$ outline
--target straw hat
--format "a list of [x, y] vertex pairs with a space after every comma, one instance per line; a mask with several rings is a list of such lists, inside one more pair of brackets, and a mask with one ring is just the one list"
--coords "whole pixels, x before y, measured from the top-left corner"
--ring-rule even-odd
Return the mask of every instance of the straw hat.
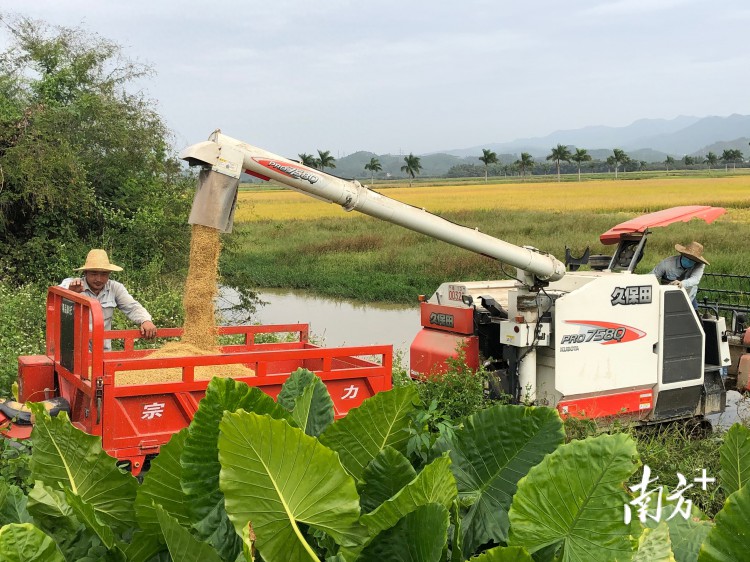
[[703, 250], [703, 245], [695, 241], [694, 241], [685, 246], [678, 244], [675, 245], [675, 249], [681, 254], [697, 262], [700, 262], [706, 265], [709, 265], [709, 262], [702, 256]]
[[85, 271], [88, 270], [117, 271], [122, 271], [122, 268], [109, 262], [108, 256], [105, 250], [101, 249], [91, 249], [87, 256], [85, 264], [81, 267], [74, 269], [78, 271], [81, 270]]

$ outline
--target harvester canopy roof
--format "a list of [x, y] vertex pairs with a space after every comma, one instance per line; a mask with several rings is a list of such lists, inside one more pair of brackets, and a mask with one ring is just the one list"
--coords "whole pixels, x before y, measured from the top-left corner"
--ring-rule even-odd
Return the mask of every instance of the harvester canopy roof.
[[639, 233], [644, 233], [650, 228], [667, 226], [676, 222], [687, 222], [696, 218], [701, 219], [710, 224], [718, 217], [725, 213], [726, 209], [719, 207], [697, 206], [681, 206], [665, 209], [637, 217], [624, 222], [608, 230], [600, 236], [601, 243], [605, 245], [617, 244], [623, 235], [627, 235]]

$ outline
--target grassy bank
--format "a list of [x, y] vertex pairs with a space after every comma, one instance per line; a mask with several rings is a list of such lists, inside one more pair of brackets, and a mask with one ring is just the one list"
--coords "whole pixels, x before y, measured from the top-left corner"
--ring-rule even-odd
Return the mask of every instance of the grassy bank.
[[[356, 213], [344, 213], [339, 207], [290, 191], [241, 192], [234, 237], [237, 249], [224, 254], [223, 270], [233, 281], [244, 286], [310, 289], [329, 296], [408, 303], [413, 303], [419, 294], [430, 294], [441, 282], [498, 279], [505, 275], [496, 261], [388, 223]], [[579, 185], [551, 183], [492, 185], [449, 185], [387, 189], [386, 196], [436, 212], [448, 220], [473, 228], [515, 245], [531, 245], [563, 259], [567, 245], [574, 255], [581, 255], [588, 245], [593, 253], [610, 253], [613, 249], [599, 244], [598, 235], [633, 216], [677, 205], [717, 205], [727, 208], [727, 213], [710, 226], [699, 220], [654, 230], [638, 272], [646, 272], [663, 257], [674, 253], [674, 244], [698, 240], [704, 244], [712, 272], [750, 274], [750, 252], [741, 241], [750, 223], [750, 175], [718, 178], [669, 178], [614, 182], [610, 181], [586, 182]]]

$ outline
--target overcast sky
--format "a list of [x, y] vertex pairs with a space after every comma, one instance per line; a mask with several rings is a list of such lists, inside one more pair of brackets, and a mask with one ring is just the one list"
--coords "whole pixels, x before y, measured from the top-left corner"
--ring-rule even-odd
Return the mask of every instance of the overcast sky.
[[263, 0], [0, 0], [0, 12], [29, 16], [56, 25], [81, 27], [121, 44], [127, 57], [151, 64], [156, 73], [144, 86], [175, 135], [176, 149], [205, 139], [216, 127], [231, 136], [287, 157], [329, 149], [336, 158], [362, 149], [382, 154], [417, 154], [546, 135], [557, 130], [597, 125], [625, 126], [641, 118], [750, 114], [750, 4], [745, 0], [539, 0], [528, 2], [501, 0], [382, 0], [377, 2], [336, 0]]

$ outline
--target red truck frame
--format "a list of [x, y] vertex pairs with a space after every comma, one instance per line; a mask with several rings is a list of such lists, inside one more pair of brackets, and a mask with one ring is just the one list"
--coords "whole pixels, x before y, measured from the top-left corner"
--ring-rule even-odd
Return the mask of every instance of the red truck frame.
[[[299, 368], [308, 369], [320, 377], [327, 387], [334, 404], [335, 416], [339, 418], [377, 392], [390, 389], [392, 377], [392, 346], [388, 345], [324, 348], [308, 342], [309, 326], [304, 324], [222, 326], [218, 328], [219, 335], [234, 335], [241, 343], [220, 346], [218, 355], [159, 358], [148, 358], [149, 349], [135, 349], [135, 342], [140, 336], [139, 330], [104, 330], [100, 304], [94, 299], [57, 287], [49, 287], [47, 300], [46, 355], [19, 356], [19, 401], [37, 402], [58, 396], [70, 403], [70, 417], [74, 426], [92, 435], [101, 436], [103, 449], [127, 466], [137, 476], [147, 462], [172, 435], [189, 424], [210, 380], [195, 379], [195, 369], [202, 366], [242, 364], [254, 370], [256, 375], [236, 379], [262, 390], [275, 399], [291, 372]], [[182, 370], [181, 381], [118, 385], [118, 372], [177, 367]], [[296, 334], [296, 340], [271, 343], [255, 343], [258, 334]], [[27, 438], [32, 428], [15, 423], [5, 433], [8, 437]], [[123, 350], [104, 351], [104, 339], [122, 340]], [[180, 337], [183, 328], [158, 329], [157, 337]]]

